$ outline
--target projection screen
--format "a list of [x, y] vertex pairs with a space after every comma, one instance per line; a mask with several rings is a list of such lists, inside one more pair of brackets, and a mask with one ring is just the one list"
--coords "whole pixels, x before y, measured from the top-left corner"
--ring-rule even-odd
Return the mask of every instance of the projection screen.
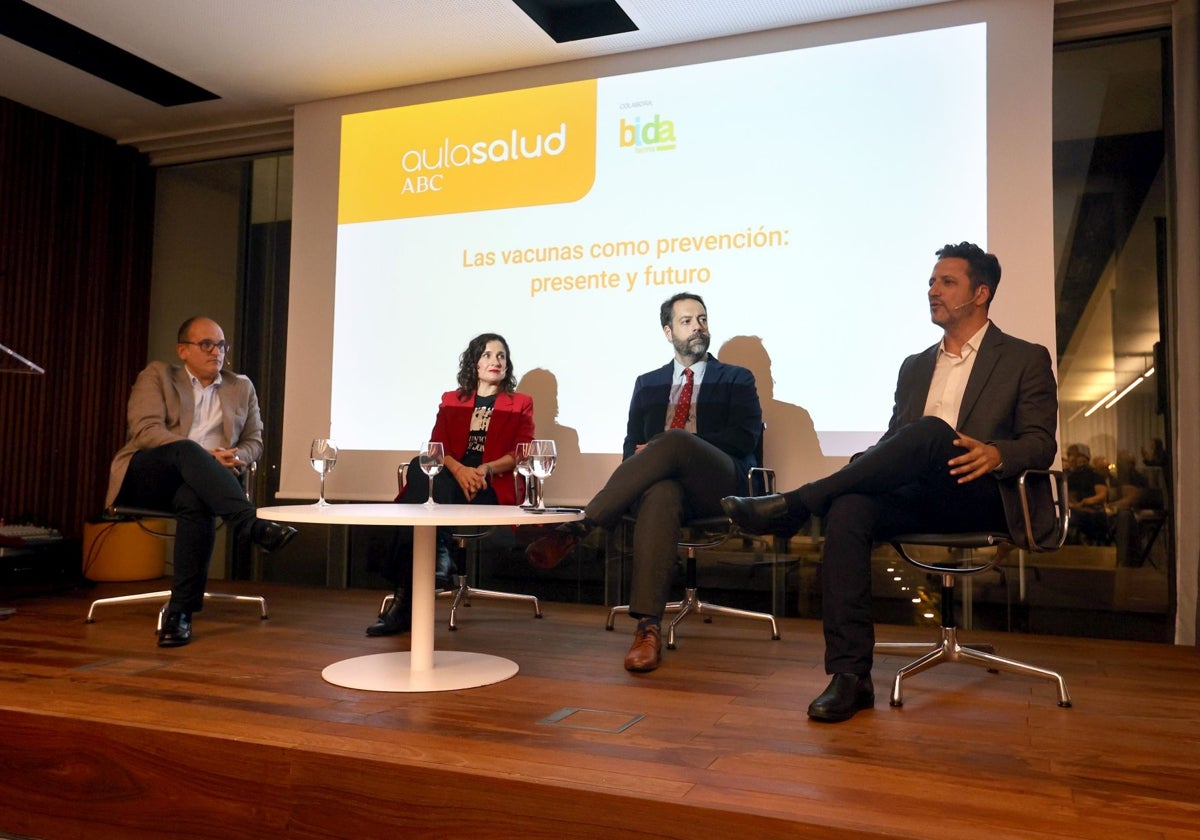
[[557, 439], [561, 461], [546, 490], [554, 502], [584, 503], [618, 463], [633, 379], [672, 357], [657, 318], [660, 301], [681, 290], [700, 294], [708, 305], [714, 355], [755, 373], [766, 420], [766, 458], [785, 488], [822, 474], [878, 438], [890, 414], [896, 371], [902, 358], [938, 340], [923, 295], [936, 248], [949, 241], [972, 240], [999, 254], [1005, 277], [991, 315], [1003, 329], [1054, 346], [1050, 208], [1050, 24], [1042, 3], [961, 2], [873, 17], [303, 106], [297, 110], [293, 252], [281, 497], [313, 498], [317, 481], [305, 457], [311, 437], [332, 435], [344, 453], [326, 488], [333, 499], [386, 499], [395, 494], [395, 467], [428, 438], [441, 392], [454, 388], [459, 354], [478, 332], [499, 332], [509, 340], [520, 390], [533, 396], [538, 435]]

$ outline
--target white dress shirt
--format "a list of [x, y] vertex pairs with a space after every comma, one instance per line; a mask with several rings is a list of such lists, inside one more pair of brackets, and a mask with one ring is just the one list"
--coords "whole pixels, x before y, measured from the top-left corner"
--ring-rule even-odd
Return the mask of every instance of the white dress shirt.
[[194, 440], [207, 450], [226, 448], [228, 444], [224, 439], [223, 417], [218, 389], [222, 381], [219, 371], [212, 385], [204, 386], [191, 370], [187, 369], [193, 390], [194, 408], [193, 421], [188, 433], [189, 439]]
[[989, 321], [965, 343], [960, 354], [952, 354], [945, 349], [945, 338], [939, 347], [933, 375], [925, 404], [924, 415], [940, 417], [956, 430], [964, 392], [981, 343], [991, 321]]

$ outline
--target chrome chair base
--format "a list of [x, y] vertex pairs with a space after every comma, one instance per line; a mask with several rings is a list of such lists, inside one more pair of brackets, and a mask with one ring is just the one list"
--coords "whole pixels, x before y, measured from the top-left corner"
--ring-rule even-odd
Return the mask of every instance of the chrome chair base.
[[[86, 623], [94, 623], [96, 608], [102, 606], [123, 603], [136, 603], [148, 601], [164, 601], [159, 611], [156, 632], [161, 631], [163, 619], [168, 605], [171, 593], [169, 589], [152, 592], [96, 599], [90, 606], [86, 619]], [[260, 620], [267, 620], [269, 616], [265, 599], [261, 596], [252, 596], [221, 593], [214, 593], [204, 592], [204, 600], [226, 601], [257, 604], [260, 611]]]
[[[457, 587], [440, 590], [437, 594], [438, 598], [453, 597], [448, 624], [448, 630], [457, 631], [457, 611], [460, 606], [469, 607], [471, 598], [485, 598], [527, 602], [532, 604], [535, 618], [540, 619], [544, 617], [537, 596], [477, 589], [469, 586], [466, 575], [456, 575]], [[383, 597], [379, 614], [385, 613], [395, 597], [392, 593]]]
[[877, 653], [895, 653], [912, 652], [916, 647], [926, 650], [926, 654], [899, 669], [895, 676], [889, 703], [894, 707], [903, 706], [902, 683], [904, 679], [946, 662], [959, 662], [984, 668], [992, 672], [1001, 671], [1052, 680], [1056, 683], [1059, 697], [1057, 706], [1067, 708], [1071, 706], [1071, 700], [1064, 679], [1056, 672], [999, 656], [990, 651], [990, 646], [966, 646], [959, 644], [957, 637], [957, 627], [942, 627], [940, 643], [918, 645], [911, 643], [877, 643], [874, 648]]
[[537, 596], [478, 589], [469, 586], [467, 575], [457, 575], [457, 588], [443, 590], [438, 593], [437, 597], [453, 597], [449, 618], [448, 629], [452, 631], [457, 630], [456, 617], [459, 606], [470, 607], [472, 598], [487, 598], [501, 600], [520, 601], [532, 604], [535, 618], [540, 620], [543, 616]]
[[[780, 636], [774, 616], [768, 613], [745, 610], [707, 603], [700, 600], [695, 587], [687, 587], [682, 601], [668, 603], [665, 607], [665, 614], [675, 614], [668, 625], [666, 647], [675, 650], [675, 627], [691, 613], [703, 617], [706, 623], [711, 623], [712, 616], [721, 616], [760, 620], [769, 622], [771, 626], [772, 640], [780, 640]], [[615, 617], [619, 614], [629, 614], [629, 605], [623, 605], [612, 608], [609, 613], [605, 629], [611, 632], [614, 628]]]

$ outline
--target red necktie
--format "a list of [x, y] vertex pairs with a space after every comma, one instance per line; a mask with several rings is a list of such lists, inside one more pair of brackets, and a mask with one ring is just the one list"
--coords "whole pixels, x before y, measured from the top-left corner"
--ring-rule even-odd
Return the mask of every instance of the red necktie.
[[685, 382], [680, 390], [675, 410], [669, 428], [674, 429], [685, 429], [689, 415], [692, 398], [694, 372], [689, 368], [685, 368], [683, 372], [685, 376]]

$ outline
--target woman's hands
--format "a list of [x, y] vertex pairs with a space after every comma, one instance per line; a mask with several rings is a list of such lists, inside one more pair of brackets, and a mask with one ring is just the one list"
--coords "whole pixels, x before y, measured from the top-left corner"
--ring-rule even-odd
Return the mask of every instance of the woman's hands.
[[[452, 474], [469, 502], [474, 500], [475, 495], [487, 487], [490, 471], [486, 465], [481, 465], [477, 467], [468, 467], [456, 461], [450, 468]], [[451, 461], [447, 457], [447, 462]]]

